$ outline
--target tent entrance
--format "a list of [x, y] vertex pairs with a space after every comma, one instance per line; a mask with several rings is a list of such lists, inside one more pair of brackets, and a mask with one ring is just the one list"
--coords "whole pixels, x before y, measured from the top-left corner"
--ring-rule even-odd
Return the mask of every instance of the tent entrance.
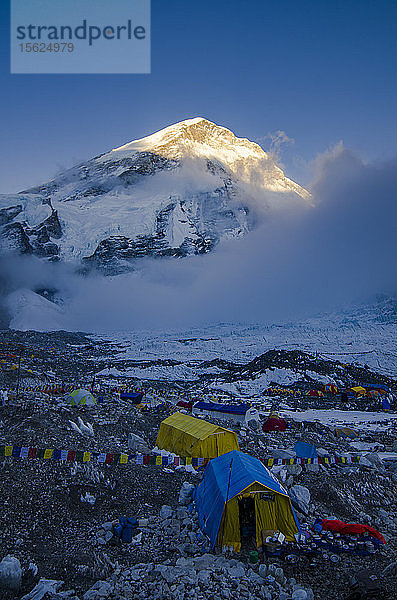
[[239, 518], [240, 532], [241, 546], [247, 549], [252, 546], [256, 547], [256, 518], [254, 497], [250, 495], [238, 498]]

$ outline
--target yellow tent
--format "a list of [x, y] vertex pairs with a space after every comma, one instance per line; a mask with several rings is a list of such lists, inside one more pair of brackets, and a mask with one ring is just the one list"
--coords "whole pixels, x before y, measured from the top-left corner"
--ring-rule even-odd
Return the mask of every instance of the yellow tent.
[[236, 433], [213, 424], [206, 421], [176, 412], [161, 423], [156, 442], [157, 447], [182, 456], [210, 458], [214, 458], [233, 450], [239, 450], [238, 442]]
[[275, 411], [270, 411], [268, 419], [273, 418], [278, 419], [280, 418], [278, 414], [279, 413], [273, 412]]
[[336, 428], [334, 432], [336, 437], [341, 438], [339, 437], [346, 438], [354, 438], [358, 437], [358, 434], [352, 429], [348, 427], [345, 427], [341, 428]]
[[193, 495], [201, 529], [210, 538], [212, 547], [233, 546], [235, 551], [241, 552], [242, 536], [255, 541], [257, 548], [262, 546], [264, 537], [268, 531], [281, 531], [285, 536], [287, 541], [294, 541], [294, 534], [300, 530], [288, 493], [259, 460], [241, 452], [231, 452], [209, 462], [201, 482], [194, 491]]
[[359, 396], [366, 395], [366, 389], [361, 386], [358, 386], [350, 388], [355, 394], [355, 395]]

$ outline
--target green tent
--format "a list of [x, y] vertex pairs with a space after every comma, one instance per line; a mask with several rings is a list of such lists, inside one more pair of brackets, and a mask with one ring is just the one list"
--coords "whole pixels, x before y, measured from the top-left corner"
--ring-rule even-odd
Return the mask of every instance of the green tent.
[[93, 396], [90, 391], [80, 388], [75, 390], [74, 390], [66, 397], [66, 401], [68, 404], [73, 406], [78, 405], [83, 406], [81, 405], [91, 406], [97, 404], [97, 400]]

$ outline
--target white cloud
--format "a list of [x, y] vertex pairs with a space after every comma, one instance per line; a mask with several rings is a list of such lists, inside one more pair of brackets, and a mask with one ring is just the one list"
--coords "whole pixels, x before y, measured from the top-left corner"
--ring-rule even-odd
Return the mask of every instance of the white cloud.
[[179, 259], [143, 261], [139, 272], [111, 278], [96, 276], [81, 278], [62, 265], [48, 267], [34, 259], [18, 260], [18, 268], [3, 269], [3, 292], [9, 292], [21, 286], [32, 288], [49, 285], [59, 288], [65, 299], [65, 327], [78, 330], [119, 329], [189, 325], [216, 321], [265, 322], [295, 318], [326, 309], [379, 292], [395, 292], [396, 220], [397, 161], [380, 164], [365, 164], [353, 153], [341, 145], [317, 160], [316, 175], [312, 188], [315, 204], [313, 208], [290, 207], [281, 212], [270, 214], [254, 232], [239, 240], [225, 243], [209, 255]]

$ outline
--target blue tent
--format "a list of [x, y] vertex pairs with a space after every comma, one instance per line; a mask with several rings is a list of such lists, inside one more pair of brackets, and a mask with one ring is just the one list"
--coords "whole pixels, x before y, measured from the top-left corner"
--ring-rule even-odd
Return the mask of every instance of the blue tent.
[[194, 404], [194, 408], [200, 410], [213, 411], [230, 414], [241, 415], [245, 415], [250, 406], [249, 404], [231, 405], [225, 405], [217, 403], [211, 402], [203, 402], [201, 401]]
[[297, 441], [294, 446], [293, 450], [295, 451], [297, 457], [302, 458], [315, 458], [318, 456], [317, 453], [315, 446], [312, 444], [306, 443], [302, 441]]
[[258, 459], [241, 452], [234, 450], [210, 461], [206, 468], [201, 482], [194, 490], [193, 497], [198, 513], [200, 528], [210, 539], [212, 549], [216, 544], [223, 545], [232, 545], [236, 551], [241, 551], [241, 544], [239, 514], [239, 501], [243, 497], [251, 497], [255, 502], [256, 539], [258, 548], [262, 545], [262, 530], [275, 530], [282, 531], [290, 542], [294, 540], [294, 534], [300, 530], [288, 493], [264, 465]]
[[139, 392], [120, 392], [120, 399], [125, 400], [129, 400], [134, 404], [140, 404], [142, 401], [143, 397], [143, 393]]

